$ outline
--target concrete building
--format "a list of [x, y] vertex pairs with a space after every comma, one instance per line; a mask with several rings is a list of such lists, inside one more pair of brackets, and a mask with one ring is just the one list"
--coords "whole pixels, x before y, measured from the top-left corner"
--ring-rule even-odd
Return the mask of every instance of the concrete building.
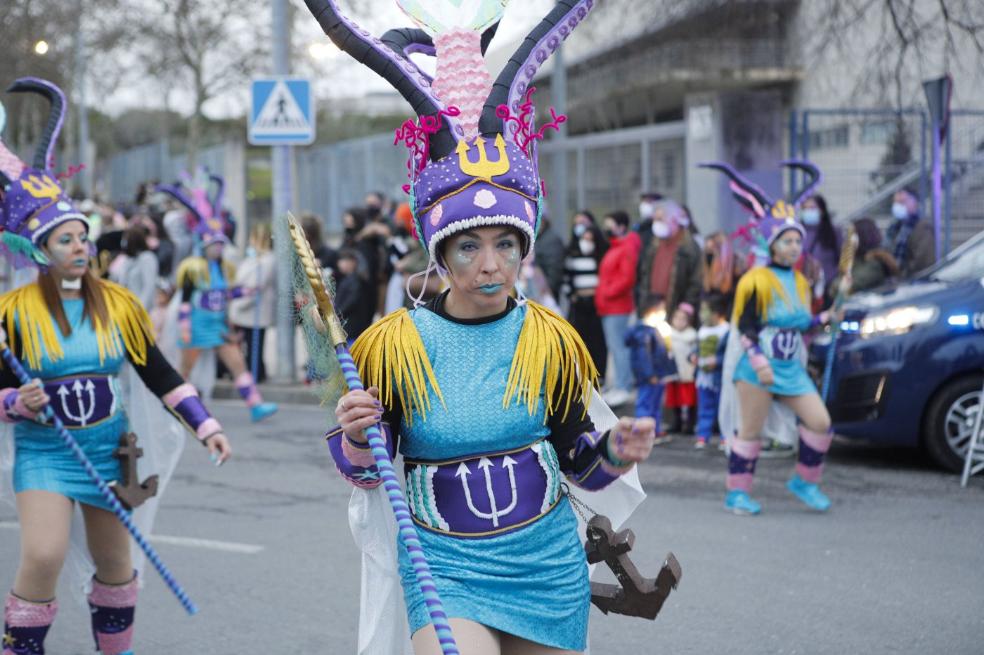
[[[948, 53], [942, 27], [916, 47], [910, 46], [896, 80], [892, 28], [878, 2], [860, 21], [839, 20], [850, 0], [700, 0], [635, 3], [612, 0], [599, 3], [591, 22], [566, 42], [568, 144], [549, 143], [540, 152], [567, 152], [567, 174], [575, 176], [566, 203], [553, 198], [555, 212], [586, 206], [599, 211], [635, 207], [640, 190], [654, 189], [687, 201], [702, 231], [731, 227], [747, 219], [732, 200], [723, 176], [695, 167], [700, 160], [724, 160], [777, 196], [799, 181], [779, 171], [777, 162], [793, 153], [806, 154], [825, 171], [824, 194], [841, 219], [884, 214], [892, 190], [906, 184], [929, 193], [930, 144], [921, 81], [950, 71], [955, 81], [951, 130], [953, 243], [984, 227], [984, 80], [984, 60], [965, 35], [957, 34]], [[538, 80], [537, 104], [543, 109], [553, 102], [550, 64]], [[918, 19], [929, 22], [940, 6], [936, 0], [917, 0]], [[513, 45], [499, 46], [489, 59], [495, 71], [501, 58]], [[543, 169], [556, 188], [559, 157]], [[840, 24], [837, 43], [832, 43], [834, 22]], [[913, 111], [895, 114], [896, 107]]]

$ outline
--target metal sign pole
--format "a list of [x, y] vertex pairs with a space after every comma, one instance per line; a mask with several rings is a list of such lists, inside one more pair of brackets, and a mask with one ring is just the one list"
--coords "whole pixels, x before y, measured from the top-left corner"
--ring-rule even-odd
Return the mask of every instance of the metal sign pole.
[[[288, 260], [278, 261], [277, 282], [277, 378], [282, 382], [292, 382], [296, 379], [294, 329], [290, 271]], [[292, 146], [277, 145], [272, 147], [272, 212], [274, 225], [286, 224], [285, 218], [290, 207], [292, 196], [291, 164]], [[285, 76], [290, 75], [289, 54], [289, 37], [287, 21], [287, 0], [272, 0], [273, 49], [273, 74]], [[287, 238], [286, 235], [275, 234], [275, 238]]]

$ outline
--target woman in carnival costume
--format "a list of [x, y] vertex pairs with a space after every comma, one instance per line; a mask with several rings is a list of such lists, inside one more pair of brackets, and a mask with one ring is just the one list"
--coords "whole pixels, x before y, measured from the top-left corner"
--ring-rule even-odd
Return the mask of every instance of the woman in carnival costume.
[[831, 502], [820, 488], [824, 459], [832, 441], [831, 418], [807, 370], [803, 334], [829, 320], [829, 312], [811, 315], [811, 288], [805, 277], [794, 268], [802, 255], [805, 230], [795, 219], [795, 207], [820, 183], [821, 172], [809, 162], [788, 161], [782, 164], [805, 171], [810, 182], [789, 201], [773, 201], [762, 189], [748, 181], [727, 164], [715, 163], [701, 165], [720, 170], [731, 178], [731, 188], [736, 198], [756, 216], [758, 264], [742, 276], [736, 289], [731, 333], [725, 359], [724, 388], [720, 412], [721, 432], [729, 436], [729, 459], [725, 508], [739, 514], [759, 514], [762, 505], [750, 496], [764, 429], [783, 441], [798, 426], [798, 462], [786, 488], [811, 509], [826, 512]]
[[[120, 484], [124, 477], [115, 453], [123, 434], [136, 429], [147, 437], [146, 451], [157, 451], [171, 426], [155, 417], [153, 426], [146, 424], [150, 412], [128, 383], [128, 362], [147, 388], [208, 447], [214, 462], [223, 463], [231, 454], [229, 443], [218, 422], [155, 346], [150, 320], [141, 302], [127, 289], [96, 277], [89, 268], [88, 222], [63, 192], [50, 169], [52, 152], [65, 112], [65, 97], [55, 85], [32, 77], [19, 80], [9, 90], [36, 92], [49, 99], [53, 111], [32, 166], [23, 163], [0, 142], [0, 195], [2, 199], [2, 241], [17, 266], [31, 262], [41, 267], [36, 281], [0, 296], [0, 316], [9, 346], [35, 380], [23, 386], [8, 367], [0, 370], [0, 421], [13, 426], [13, 483], [21, 534], [21, 558], [14, 584], [4, 606], [3, 655], [42, 654], [45, 636], [58, 608], [53, 594], [68, 550], [75, 502], [80, 506], [88, 549], [95, 568], [88, 600], [96, 649], [104, 655], [130, 653], [138, 583], [127, 530], [115, 516], [94, 483], [51, 426], [37, 418], [46, 402], [71, 432], [102, 477]], [[171, 472], [157, 469], [162, 487]], [[133, 517], [138, 521], [148, 502]], [[172, 461], [181, 453], [178, 445]]]
[[[527, 85], [543, 61], [587, 14], [594, 2], [564, 0], [534, 29], [493, 86], [482, 56], [504, 9], [502, 0], [477, 3], [399, 2], [400, 6], [422, 29], [394, 30], [376, 40], [339, 13], [335, 0], [312, 0], [307, 4], [334, 42], [387, 79], [412, 103], [420, 122], [405, 124], [399, 135], [411, 148], [411, 196], [416, 235], [450, 288], [426, 304], [394, 312], [367, 329], [351, 350], [369, 392], [347, 392], [336, 405], [337, 427], [328, 432], [329, 446], [342, 476], [358, 487], [375, 487], [381, 483], [362, 430], [380, 421], [389, 447], [404, 457], [409, 506], [459, 647], [471, 654], [584, 652], [586, 645], [590, 591], [588, 569], [574, 511], [565, 497], [565, 480], [590, 491], [607, 487], [650, 454], [656, 429], [652, 419], [620, 419], [611, 430], [599, 432], [587, 411], [598, 373], [579, 335], [564, 319], [536, 303], [512, 297], [522, 261], [531, 253], [543, 203], [535, 146], [544, 133], [532, 128], [533, 107]], [[414, 652], [420, 655], [442, 652], [404, 551], [398, 559]], [[404, 53], [436, 50], [438, 75], [432, 85]], [[404, 644], [380, 648], [362, 634], [359, 652], [406, 653]], [[390, 614], [374, 625], [378, 632], [401, 619]], [[363, 598], [363, 624], [377, 606]]]
[[210, 197], [203, 183], [187, 191], [180, 185], [159, 185], [157, 189], [172, 196], [189, 210], [197, 221], [195, 232], [199, 253], [187, 258], [180, 264], [177, 274], [177, 290], [180, 300], [178, 316], [178, 345], [181, 350], [180, 367], [182, 375], [189, 379], [203, 351], [213, 350], [233, 375], [237, 390], [249, 408], [252, 421], [258, 422], [274, 414], [279, 407], [274, 403], [265, 402], [246, 363], [229, 320], [229, 301], [250, 292], [233, 285], [236, 275], [235, 266], [223, 257], [224, 247], [230, 243], [222, 217], [223, 179], [212, 174], [209, 178], [216, 186], [216, 193]]

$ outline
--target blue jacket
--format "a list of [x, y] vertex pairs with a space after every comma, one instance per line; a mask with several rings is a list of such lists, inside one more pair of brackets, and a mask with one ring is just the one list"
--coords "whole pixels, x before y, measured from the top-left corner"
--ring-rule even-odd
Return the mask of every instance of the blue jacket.
[[650, 379], [655, 376], [661, 378], [676, 374], [676, 366], [668, 352], [664, 341], [655, 328], [643, 323], [639, 323], [627, 331], [624, 338], [625, 345], [629, 348], [631, 366], [637, 385], [648, 384]]

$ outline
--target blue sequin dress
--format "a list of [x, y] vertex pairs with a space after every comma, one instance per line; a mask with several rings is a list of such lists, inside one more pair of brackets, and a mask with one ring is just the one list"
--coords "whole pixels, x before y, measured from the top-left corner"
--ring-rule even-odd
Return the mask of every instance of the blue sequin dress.
[[[110, 509], [93, 482], [53, 428], [31, 421], [22, 421], [14, 426], [15, 456], [13, 476], [15, 492], [30, 490], [42, 490], [61, 494], [82, 503], [105, 509]], [[25, 369], [33, 377], [44, 381], [67, 376], [86, 375], [117, 375], [125, 360], [123, 356], [107, 356], [100, 362], [97, 337], [89, 320], [83, 317], [84, 299], [62, 300], [65, 315], [72, 329], [71, 335], [66, 338], [55, 321], [54, 325], [65, 356], [54, 363], [46, 354], [42, 357], [40, 369], [34, 369], [24, 362]], [[108, 481], [119, 480], [120, 466], [113, 453], [119, 444], [120, 437], [128, 428], [128, 419], [119, 402], [109, 418], [88, 427], [69, 428], [71, 432], [102, 477]], [[122, 398], [117, 377], [111, 379], [116, 398]], [[66, 401], [70, 404], [76, 400], [70, 395]], [[52, 402], [60, 402], [59, 398], [52, 398]]]
[[[229, 328], [228, 323], [228, 312], [226, 295], [228, 287], [220, 261], [209, 259], [208, 266], [210, 285], [208, 289], [197, 289], [192, 293], [191, 326], [191, 339], [188, 344], [178, 343], [185, 348], [208, 349], [223, 345]], [[210, 293], [214, 296], [222, 298], [220, 311], [213, 311], [202, 306], [202, 300], [205, 295]]]
[[[544, 517], [518, 530], [486, 538], [460, 538], [422, 529], [418, 533], [448, 616], [467, 619], [546, 646], [577, 651], [585, 649], [590, 601], [590, 586], [586, 559], [573, 512], [568, 502], [560, 502]], [[444, 398], [446, 410], [431, 389], [432, 406], [425, 419], [415, 413], [411, 426], [404, 417], [400, 431], [400, 450], [405, 457], [435, 460], [525, 446], [548, 435], [542, 399], [537, 411], [531, 415], [526, 404], [514, 404], [505, 410], [502, 405], [509, 371], [527, 308], [519, 306], [497, 320], [477, 325], [460, 324], [423, 308], [411, 313]], [[430, 622], [406, 552], [399, 546], [401, 574], [412, 634]]]
[[[812, 326], [812, 315], [801, 299], [797, 287], [795, 270], [770, 265], [769, 269], [777, 277], [785, 294], [774, 293], [764, 326], [759, 335], [759, 346], [770, 362], [774, 375], [774, 384], [767, 388], [773, 395], [796, 396], [818, 392], [803, 363], [804, 343], [801, 335]], [[747, 354], [743, 353], [735, 369], [734, 380], [761, 386]]]

